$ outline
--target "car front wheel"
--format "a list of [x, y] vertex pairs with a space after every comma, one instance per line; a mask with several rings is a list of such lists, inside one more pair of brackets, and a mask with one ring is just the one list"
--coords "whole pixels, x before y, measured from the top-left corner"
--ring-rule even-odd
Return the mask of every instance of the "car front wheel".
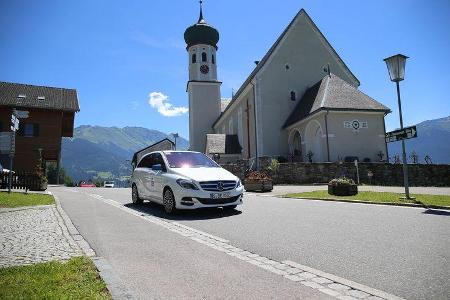
[[132, 188], [132, 200], [133, 204], [142, 204], [143, 202], [143, 201], [139, 196], [138, 190], [136, 185], [133, 185]]
[[166, 189], [163, 196], [163, 203], [166, 213], [171, 214], [175, 213], [176, 209], [175, 204], [175, 199], [173, 194], [171, 190], [170, 189]]

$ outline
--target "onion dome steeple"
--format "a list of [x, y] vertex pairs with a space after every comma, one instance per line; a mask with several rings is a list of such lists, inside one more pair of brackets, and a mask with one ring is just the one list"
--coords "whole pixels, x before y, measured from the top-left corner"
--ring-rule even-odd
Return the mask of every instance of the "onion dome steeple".
[[200, 14], [197, 23], [187, 28], [184, 34], [184, 38], [188, 48], [194, 45], [200, 44], [204, 44], [212, 46], [217, 49], [217, 44], [219, 40], [219, 32], [213, 27], [206, 23], [203, 16], [202, 7], [202, 0], [200, 0]]

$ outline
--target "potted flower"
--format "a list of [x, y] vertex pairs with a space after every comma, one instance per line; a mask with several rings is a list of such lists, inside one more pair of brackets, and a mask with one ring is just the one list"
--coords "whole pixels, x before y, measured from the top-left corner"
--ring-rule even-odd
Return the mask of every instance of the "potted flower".
[[272, 178], [262, 171], [253, 171], [249, 173], [245, 176], [244, 183], [244, 187], [246, 191], [271, 191], [273, 188], [273, 183]]
[[339, 178], [333, 179], [328, 183], [328, 192], [330, 195], [343, 196], [350, 196], [358, 194], [358, 190], [357, 186], [353, 180], [349, 178], [343, 177]]

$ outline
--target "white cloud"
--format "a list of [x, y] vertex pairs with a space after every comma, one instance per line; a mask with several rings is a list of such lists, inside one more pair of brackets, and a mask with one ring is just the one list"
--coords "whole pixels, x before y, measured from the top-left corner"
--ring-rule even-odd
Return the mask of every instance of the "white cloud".
[[160, 114], [167, 117], [171, 117], [180, 116], [188, 112], [188, 108], [184, 107], [176, 107], [169, 103], [169, 97], [160, 92], [153, 92], [149, 94], [149, 99], [148, 101], [151, 106], [152, 107], [157, 109]]

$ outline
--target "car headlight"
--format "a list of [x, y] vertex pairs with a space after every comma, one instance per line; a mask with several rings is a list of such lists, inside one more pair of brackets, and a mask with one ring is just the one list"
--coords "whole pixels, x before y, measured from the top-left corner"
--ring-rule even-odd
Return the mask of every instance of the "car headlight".
[[177, 182], [177, 184], [186, 189], [199, 190], [199, 189], [196, 184], [191, 181], [182, 179], [179, 179], [175, 182]]
[[240, 187], [241, 185], [242, 187], [242, 183], [240, 179], [239, 178], [236, 184], [236, 188]]

